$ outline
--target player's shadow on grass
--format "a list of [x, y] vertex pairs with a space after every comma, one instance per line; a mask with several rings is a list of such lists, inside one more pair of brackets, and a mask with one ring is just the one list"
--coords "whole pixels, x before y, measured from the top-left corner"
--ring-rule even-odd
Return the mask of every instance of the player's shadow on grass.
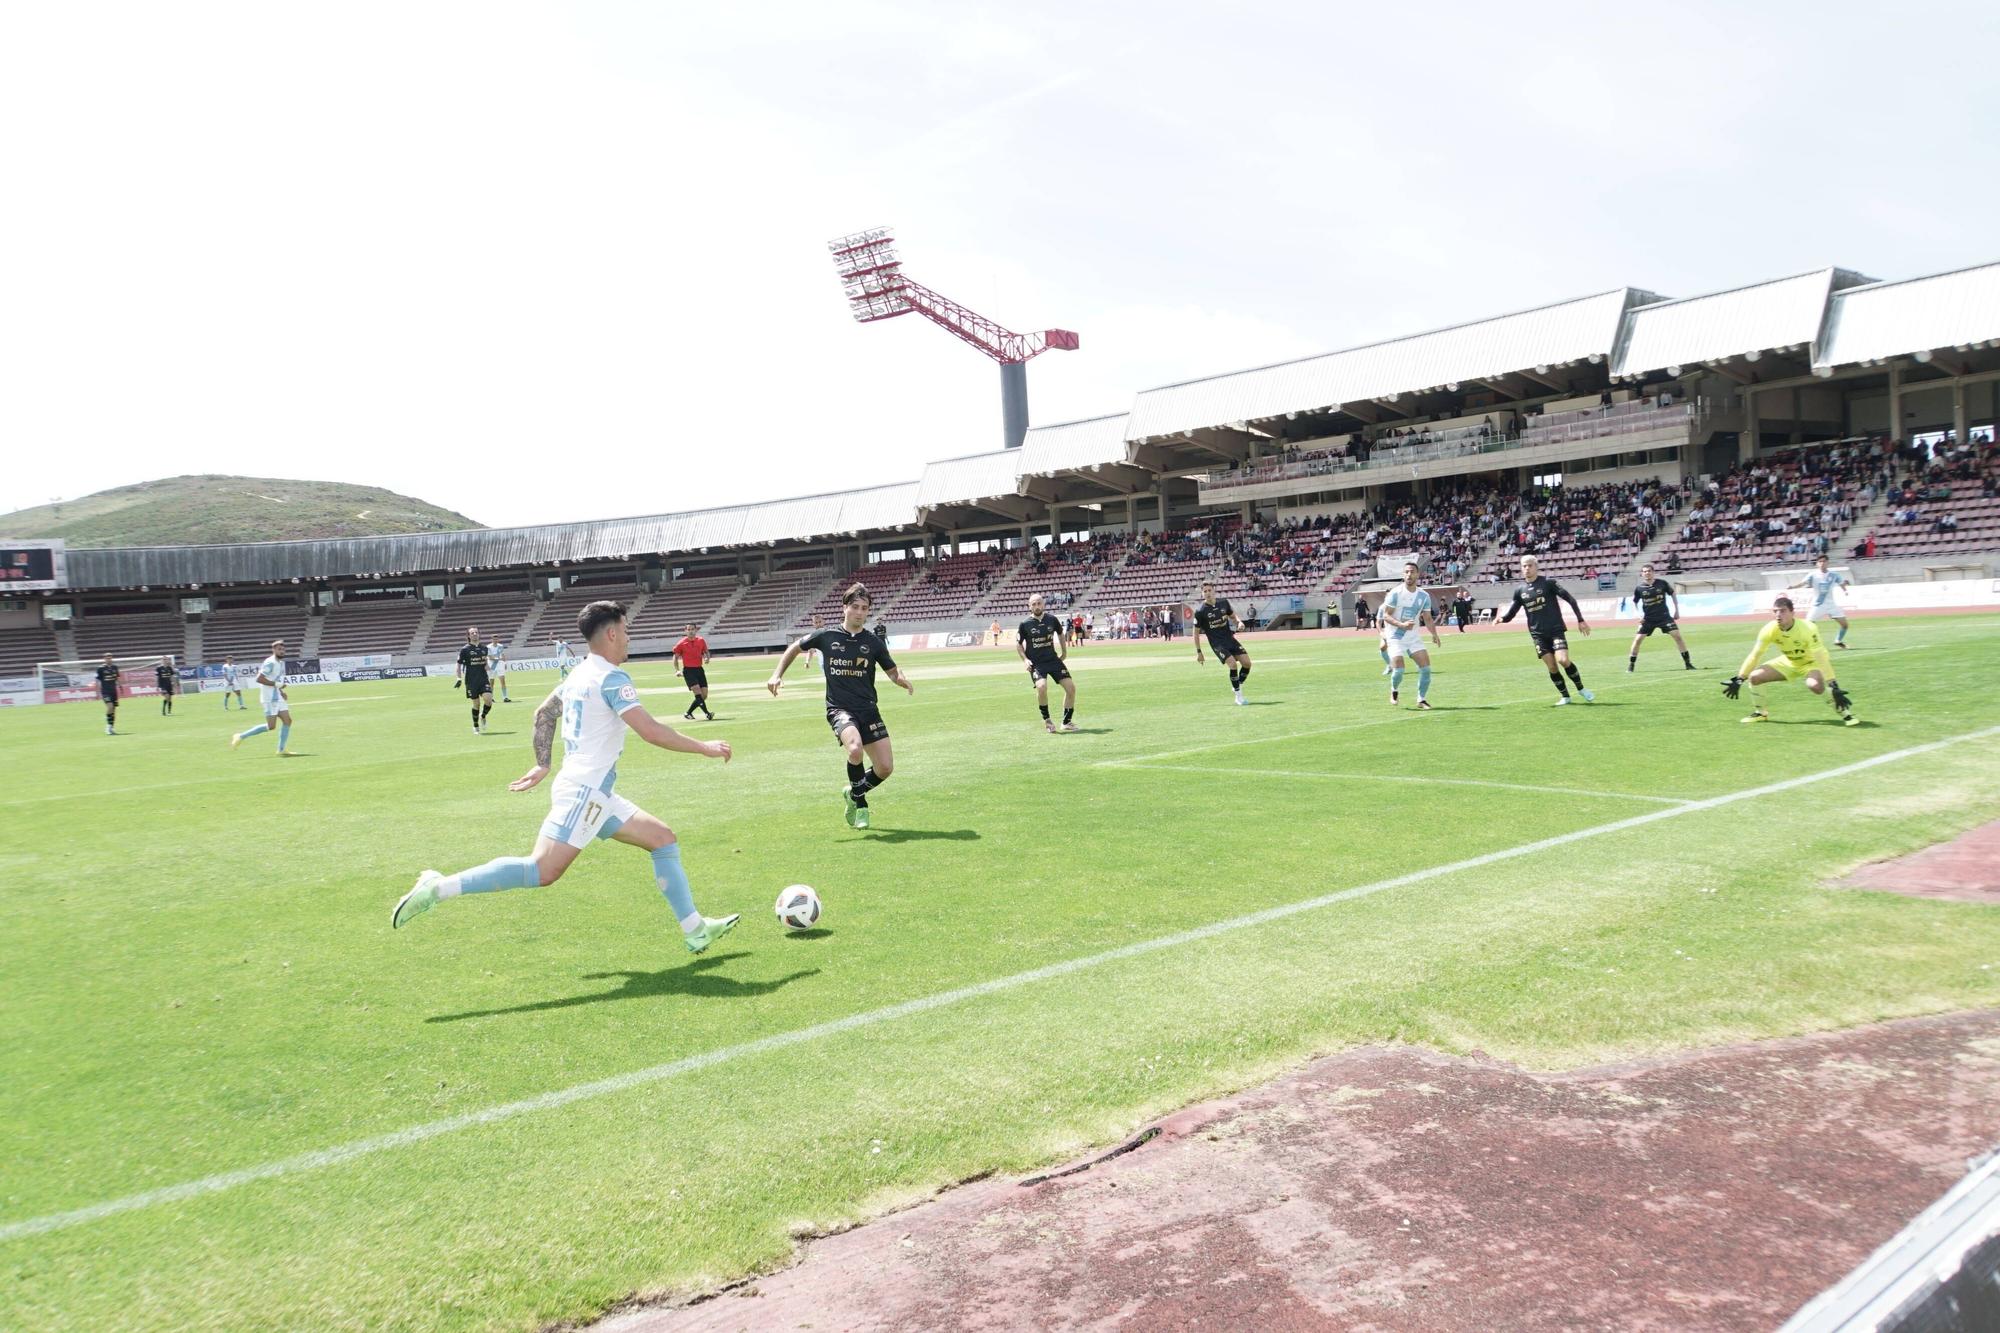
[[488, 736], [511, 736], [517, 734], [514, 730], [499, 730], [489, 728], [481, 734]]
[[736, 999], [767, 995], [790, 983], [817, 974], [818, 969], [801, 970], [769, 981], [742, 981], [714, 972], [719, 965], [747, 955], [741, 952], [702, 957], [653, 972], [621, 970], [587, 974], [581, 979], [595, 981], [620, 980], [618, 985], [608, 990], [499, 1008], [435, 1015], [424, 1020], [428, 1023], [442, 1023], [485, 1017], [552, 1011], [605, 1001], [659, 998], [676, 994], [708, 999]]
[[871, 830], [864, 833], [866, 840], [882, 843], [897, 843], [940, 840], [947, 841], [968, 841], [979, 840], [981, 835], [971, 829], [945, 830], [903, 829], [888, 829], [877, 831]]
[[1080, 727], [1068, 734], [1101, 735], [1114, 733], [1115, 729], [1107, 727]]

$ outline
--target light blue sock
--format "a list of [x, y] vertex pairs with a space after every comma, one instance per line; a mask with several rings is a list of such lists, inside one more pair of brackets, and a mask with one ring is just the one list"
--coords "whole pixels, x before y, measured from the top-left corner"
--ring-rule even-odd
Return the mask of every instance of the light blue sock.
[[502, 857], [443, 879], [438, 885], [438, 898], [456, 897], [461, 893], [481, 893], [540, 886], [539, 867], [530, 857]]
[[1385, 665], [1391, 665], [1391, 658], [1386, 649], [1378, 646], [1378, 652]]
[[278, 742], [278, 749], [282, 750], [286, 748], [288, 740], [290, 723], [281, 723]]
[[1843, 642], [1847, 631], [1847, 626], [1840, 626], [1837, 631], [1836, 642]]
[[259, 724], [238, 734], [238, 739], [246, 739], [265, 732], [269, 730], [268, 724]]
[[1431, 679], [1432, 669], [1428, 666], [1420, 665], [1418, 678], [1420, 699], [1426, 697]]
[[1404, 668], [1398, 667], [1393, 667], [1390, 676], [1392, 690], [1399, 690], [1405, 674]]
[[690, 884], [681, 863], [678, 843], [674, 842], [651, 853], [658, 887], [667, 900], [685, 932], [699, 928], [702, 920], [693, 902]]

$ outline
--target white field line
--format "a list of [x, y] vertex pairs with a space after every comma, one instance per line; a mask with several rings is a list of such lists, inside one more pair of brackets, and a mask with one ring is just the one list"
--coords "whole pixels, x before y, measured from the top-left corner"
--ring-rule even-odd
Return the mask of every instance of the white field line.
[[1535, 854], [1579, 842], [1847, 776], [1968, 742], [2000, 736], [2000, 726], [1992, 726], [1809, 774], [1665, 808], [1215, 922], [1176, 933], [713, 1050], [319, 1150], [58, 1212], [0, 1224], [0, 1243], [75, 1227], [124, 1213], [192, 1199], [249, 1184], [314, 1171], [465, 1130], [663, 1082], [694, 1071], [835, 1036], [1281, 920], [1394, 889]]
[[1296, 779], [1398, 782], [1425, 785], [1467, 786], [1549, 794], [1615, 799], [1673, 805], [1689, 804], [1686, 799], [1631, 793], [1470, 779], [1344, 772], [1322, 772], [1157, 764], [1132, 765], [1142, 771], [1164, 771], [1200, 774]]

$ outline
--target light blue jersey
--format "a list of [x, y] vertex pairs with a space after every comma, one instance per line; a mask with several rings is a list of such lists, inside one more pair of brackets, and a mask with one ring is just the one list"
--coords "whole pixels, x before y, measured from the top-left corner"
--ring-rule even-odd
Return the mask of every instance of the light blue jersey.
[[1427, 590], [1421, 587], [1412, 590], [1400, 583], [1383, 598], [1382, 609], [1399, 619], [1409, 621], [1411, 626], [1406, 630], [1390, 627], [1393, 634], [1417, 634], [1420, 628], [1420, 617], [1426, 613], [1434, 613], [1433, 601]]
[[627, 731], [622, 714], [641, 705], [638, 694], [627, 671], [594, 654], [568, 676], [558, 691], [562, 706], [561, 731], [565, 751], [560, 776], [564, 783], [610, 793]]
[[1816, 570], [1806, 575], [1805, 583], [1813, 591], [1815, 605], [1830, 606], [1835, 603], [1835, 591], [1844, 582], [1843, 577], [1831, 570], [1821, 572]]

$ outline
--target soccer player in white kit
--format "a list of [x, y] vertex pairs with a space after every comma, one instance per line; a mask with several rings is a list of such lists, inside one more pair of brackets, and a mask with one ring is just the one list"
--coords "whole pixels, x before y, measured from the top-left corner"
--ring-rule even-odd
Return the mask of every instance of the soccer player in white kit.
[[228, 711], [230, 697], [234, 695], [239, 711], [248, 711], [241, 687], [242, 669], [235, 665], [232, 657], [225, 657], [221, 666], [223, 685], [223, 700], [225, 711]]
[[494, 684], [499, 687], [503, 704], [512, 701], [508, 694], [506, 677], [507, 673], [505, 656], [507, 649], [506, 644], [496, 642], [493, 646], [489, 661], [489, 670]]
[[289, 756], [288, 737], [292, 720], [289, 713], [288, 694], [284, 686], [286, 662], [284, 641], [272, 642], [270, 655], [259, 665], [255, 678], [259, 687], [264, 723], [235, 734], [230, 738], [230, 748], [235, 749], [247, 738], [269, 731], [276, 731], [278, 735], [277, 755]]
[[604, 600], [586, 606], [577, 619], [590, 652], [536, 711], [534, 734], [535, 765], [508, 790], [524, 793], [550, 774], [553, 739], [559, 726], [564, 740], [564, 762], [551, 792], [551, 809], [529, 857], [502, 857], [448, 876], [426, 868], [392, 911], [392, 928], [398, 928], [442, 901], [464, 895], [554, 884], [592, 841], [609, 838], [650, 852], [656, 885], [677, 916], [688, 951], [699, 954], [737, 924], [739, 917], [705, 918], [695, 908], [675, 832], [613, 789], [627, 728], [657, 747], [729, 761], [732, 749], [725, 741], [695, 741], [650, 716], [622, 665], [630, 652], [623, 605]]
[[1419, 711], [1431, 711], [1427, 696], [1431, 675], [1430, 653], [1422, 646], [1422, 630], [1429, 627], [1433, 644], [1440, 645], [1431, 595], [1420, 584], [1420, 569], [1415, 562], [1405, 564], [1404, 581], [1386, 594], [1378, 610], [1378, 616], [1383, 623], [1384, 646], [1391, 659], [1391, 706], [1397, 706], [1407, 658], [1415, 658], [1419, 668]]
[[1812, 591], [1812, 602], [1805, 619], [1812, 624], [1824, 619], [1833, 619], [1839, 628], [1832, 647], [1845, 649], [1844, 639], [1850, 624], [1841, 613], [1841, 609], [1835, 595], [1836, 590], [1850, 587], [1848, 580], [1830, 570], [1828, 556], [1822, 554], [1815, 559], [1815, 569], [1799, 582], [1789, 585], [1791, 589], [1808, 588]]
[[566, 679], [575, 666], [575, 657], [567, 640], [553, 639], [560, 679]]

